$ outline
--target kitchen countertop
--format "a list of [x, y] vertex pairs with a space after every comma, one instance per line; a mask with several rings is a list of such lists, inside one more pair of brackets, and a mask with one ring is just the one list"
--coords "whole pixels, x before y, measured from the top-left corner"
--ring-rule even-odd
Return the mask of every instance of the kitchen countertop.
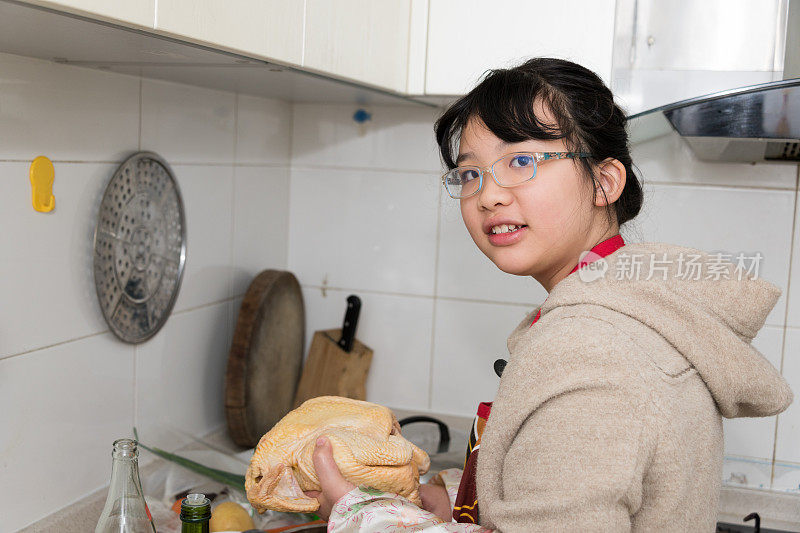
[[[757, 512], [761, 517], [761, 527], [787, 530], [800, 531], [800, 495], [775, 491], [761, 490], [730, 486], [723, 486], [721, 490], [718, 517], [718, 521], [736, 524], [743, 524], [742, 517], [751, 512]], [[83, 533], [94, 530], [105, 502], [107, 486], [21, 530], [22, 533], [33, 533], [58, 531], [62, 533]], [[203, 440], [213, 447], [235, 453], [243, 450], [232, 442], [224, 428], [207, 435]], [[163, 466], [167, 462], [159, 457], [139, 467], [143, 477], [154, 470]], [[453, 417], [440, 417], [461, 430], [462, 420], [457, 420]], [[399, 410], [395, 410], [400, 418], [407, 414]]]
[[[61, 533], [85, 533], [89, 531], [94, 531], [104, 506], [108, 490], [107, 486], [90, 494], [70, 505], [42, 519], [19, 531], [19, 533], [41, 533], [57, 531]], [[233, 442], [228, 435], [226, 429], [222, 428], [211, 433], [202, 439], [204, 443], [221, 451], [236, 453], [244, 450]], [[148, 452], [144, 452], [140, 465], [140, 475], [143, 479], [149, 474], [171, 463]], [[185, 450], [194, 446], [188, 445]], [[176, 453], [180, 454], [180, 449]]]

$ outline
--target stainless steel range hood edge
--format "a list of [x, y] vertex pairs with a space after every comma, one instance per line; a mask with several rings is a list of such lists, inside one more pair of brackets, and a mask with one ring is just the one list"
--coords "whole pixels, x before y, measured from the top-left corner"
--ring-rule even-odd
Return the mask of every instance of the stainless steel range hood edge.
[[684, 100], [659, 107], [628, 117], [632, 142], [648, 140], [667, 133], [671, 128], [679, 134], [699, 159], [706, 161], [735, 162], [800, 162], [800, 78], [796, 78], [733, 89]]

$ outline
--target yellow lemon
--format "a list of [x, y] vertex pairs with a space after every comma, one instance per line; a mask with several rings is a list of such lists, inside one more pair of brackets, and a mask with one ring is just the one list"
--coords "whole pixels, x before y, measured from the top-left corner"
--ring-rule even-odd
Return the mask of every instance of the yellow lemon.
[[246, 531], [255, 527], [252, 519], [246, 510], [240, 505], [232, 501], [221, 503], [214, 508], [209, 524], [209, 530], [211, 533], [225, 531]]

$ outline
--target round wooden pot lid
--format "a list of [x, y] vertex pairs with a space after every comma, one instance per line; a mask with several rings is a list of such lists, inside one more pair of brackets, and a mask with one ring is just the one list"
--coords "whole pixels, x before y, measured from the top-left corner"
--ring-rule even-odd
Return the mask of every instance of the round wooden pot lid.
[[302, 368], [305, 325], [304, 308], [300, 286], [294, 275], [288, 271], [264, 270], [252, 281], [241, 304], [227, 364], [225, 391], [226, 417], [230, 435], [237, 445], [253, 448], [262, 436], [291, 410]]

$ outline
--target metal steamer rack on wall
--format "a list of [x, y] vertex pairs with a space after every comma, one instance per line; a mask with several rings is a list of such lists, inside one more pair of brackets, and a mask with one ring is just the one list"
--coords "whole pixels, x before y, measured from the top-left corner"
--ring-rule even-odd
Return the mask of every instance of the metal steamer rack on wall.
[[165, 323], [175, 302], [182, 278], [186, 255], [186, 228], [183, 204], [177, 182], [165, 161], [152, 152], [139, 152], [128, 158], [116, 171], [107, 186], [100, 206], [94, 235], [93, 266], [97, 295], [105, 319], [113, 333], [127, 343], [140, 343], [153, 336]]

